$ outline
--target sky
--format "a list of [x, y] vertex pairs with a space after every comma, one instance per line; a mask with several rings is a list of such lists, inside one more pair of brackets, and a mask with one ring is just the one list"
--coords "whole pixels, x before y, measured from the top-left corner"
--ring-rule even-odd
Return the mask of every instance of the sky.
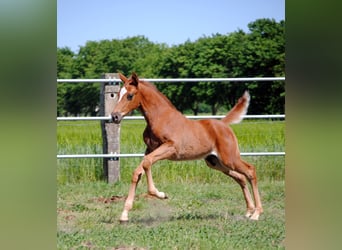
[[88, 41], [98, 41], [106, 39], [123, 39], [134, 36], [142, 35], [148, 38], [151, 42], [158, 43], [165, 43], [170, 46], [184, 43], [188, 40], [195, 41], [199, 38], [205, 36], [210, 36], [217, 33], [226, 34], [242, 29], [247, 33], [248, 29], [247, 24], [261, 18], [274, 18], [276, 21], [285, 20], [285, 0], [119, 0], [57, 0], [57, 48], [68, 47], [75, 52]]

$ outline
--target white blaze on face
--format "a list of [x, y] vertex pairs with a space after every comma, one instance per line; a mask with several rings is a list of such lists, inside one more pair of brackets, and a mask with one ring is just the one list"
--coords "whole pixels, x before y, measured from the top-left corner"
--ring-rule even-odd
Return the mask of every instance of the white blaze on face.
[[125, 94], [127, 91], [128, 90], [124, 87], [122, 87], [120, 91], [120, 95], [119, 93], [120, 96], [118, 102], [120, 102], [122, 98]]

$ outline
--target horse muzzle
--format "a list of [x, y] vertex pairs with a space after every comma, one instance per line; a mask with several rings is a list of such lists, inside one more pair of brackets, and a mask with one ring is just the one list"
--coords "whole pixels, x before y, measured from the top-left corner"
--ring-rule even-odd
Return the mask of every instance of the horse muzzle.
[[115, 124], [119, 124], [121, 121], [123, 117], [121, 114], [122, 113], [116, 112], [112, 112], [111, 114], [112, 120]]

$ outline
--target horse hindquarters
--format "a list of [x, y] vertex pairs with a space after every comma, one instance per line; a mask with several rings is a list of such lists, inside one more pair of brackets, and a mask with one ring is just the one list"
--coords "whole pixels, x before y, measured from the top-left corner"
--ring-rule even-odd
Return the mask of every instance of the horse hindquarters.
[[[241, 187], [243, 191], [247, 206], [247, 211], [246, 216], [253, 220], [258, 220], [259, 216], [263, 211], [260, 197], [258, 189], [257, 180], [256, 170], [255, 166], [242, 160], [239, 155], [231, 159], [224, 159], [225, 157], [224, 155], [222, 159], [222, 164], [230, 170], [227, 174], [233, 178], [238, 182]], [[254, 205], [250, 197], [251, 197], [247, 187], [246, 178], [251, 185], [255, 203], [255, 208], [253, 212]]]
[[247, 185], [247, 181], [245, 176], [237, 172], [232, 170], [226, 166], [223, 165], [221, 161], [217, 156], [212, 154], [212, 155], [207, 156], [205, 159], [206, 164], [211, 168], [220, 171], [229, 176], [233, 178], [240, 186], [242, 190], [244, 197], [246, 203], [247, 211], [245, 215], [246, 217], [250, 217], [253, 213], [255, 209], [254, 203], [252, 199]]
[[[217, 156], [218, 154], [217, 166], [208, 165], [208, 166], [219, 170], [231, 177], [241, 186], [243, 192], [247, 207], [247, 211], [246, 216], [251, 218], [253, 220], [258, 220], [259, 216], [263, 211], [259, 193], [257, 183], [256, 168], [251, 164], [246, 162], [241, 159], [238, 145], [238, 141], [234, 133], [230, 127], [222, 126], [220, 125], [215, 127], [216, 144]], [[255, 204], [255, 206], [250, 194], [247, 184], [247, 179], [250, 184], [252, 188]], [[209, 163], [214, 161], [209, 158]]]

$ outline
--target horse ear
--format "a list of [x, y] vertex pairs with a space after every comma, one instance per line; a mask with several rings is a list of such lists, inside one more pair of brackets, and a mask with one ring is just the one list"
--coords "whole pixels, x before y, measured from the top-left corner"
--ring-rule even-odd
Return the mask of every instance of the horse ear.
[[119, 73], [118, 72], [119, 77], [124, 84], [128, 79], [123, 75], [124, 74]]
[[130, 84], [136, 87], [138, 87], [139, 79], [136, 73], [134, 72], [133, 71], [131, 78], [132, 78], [132, 82]]

